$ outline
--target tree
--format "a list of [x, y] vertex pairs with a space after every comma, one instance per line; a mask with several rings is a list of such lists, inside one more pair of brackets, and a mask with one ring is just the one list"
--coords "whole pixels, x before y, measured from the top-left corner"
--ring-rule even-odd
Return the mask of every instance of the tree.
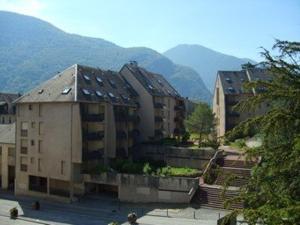
[[203, 141], [203, 138], [208, 136], [212, 131], [214, 127], [214, 114], [213, 114], [211, 109], [208, 104], [204, 103], [199, 103], [192, 114], [191, 114], [185, 122], [187, 129], [191, 132], [195, 133], [199, 135], [199, 147]]
[[247, 130], [252, 129], [257, 130], [262, 136], [262, 146], [254, 149], [245, 149], [246, 153], [249, 157], [255, 157], [260, 159], [258, 164], [252, 170], [252, 175], [248, 184], [242, 187], [240, 196], [236, 199], [232, 199], [229, 203], [238, 199], [244, 201], [245, 209], [233, 212], [233, 214], [242, 213], [248, 224], [253, 225], [260, 221], [261, 224], [282, 225], [292, 225], [299, 224], [300, 218], [300, 64], [300, 43], [296, 42], [277, 41], [273, 48], [279, 54], [273, 57], [270, 52], [264, 49], [262, 54], [265, 58], [264, 65], [272, 76], [272, 80], [266, 80], [254, 81], [246, 84], [244, 88], [252, 88], [265, 90], [238, 104], [238, 110], [248, 110], [256, 107], [262, 104], [269, 103], [270, 108], [266, 114], [252, 118], [240, 124], [227, 134], [227, 136], [233, 136], [236, 134], [247, 133]]

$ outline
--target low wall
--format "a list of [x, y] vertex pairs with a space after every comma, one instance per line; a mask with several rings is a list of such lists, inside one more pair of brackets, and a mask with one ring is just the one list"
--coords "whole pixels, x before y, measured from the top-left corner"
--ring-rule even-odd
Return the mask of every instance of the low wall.
[[96, 176], [85, 174], [84, 177], [84, 181], [92, 183], [104, 184], [117, 185], [119, 191], [118, 196], [121, 201], [150, 203], [150, 202], [173, 203], [189, 203], [192, 196], [188, 194], [192, 188], [196, 188], [198, 186], [199, 182], [198, 178], [169, 177], [163, 177], [149, 176], [129, 174], [109, 173], [105, 173]]
[[176, 167], [188, 167], [198, 169], [203, 169], [214, 155], [216, 151], [212, 148], [205, 148], [193, 149], [182, 147], [165, 146], [159, 145], [144, 144], [135, 147], [134, 152], [134, 159], [137, 160], [143, 159], [143, 158], [155, 160], [162, 160], [168, 165]]

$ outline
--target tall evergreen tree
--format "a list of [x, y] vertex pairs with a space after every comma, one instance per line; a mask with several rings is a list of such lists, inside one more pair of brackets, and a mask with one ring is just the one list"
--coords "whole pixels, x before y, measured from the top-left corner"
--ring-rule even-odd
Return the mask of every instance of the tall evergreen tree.
[[277, 41], [273, 48], [279, 54], [273, 57], [270, 52], [264, 49], [263, 56], [266, 58], [263, 64], [273, 76], [272, 81], [256, 81], [245, 84], [245, 88], [258, 88], [266, 90], [240, 103], [237, 107], [241, 110], [248, 110], [256, 107], [262, 104], [269, 103], [270, 108], [266, 114], [250, 119], [242, 123], [226, 135], [232, 139], [235, 135], [247, 134], [250, 129], [258, 131], [262, 136], [262, 146], [252, 149], [245, 149], [248, 156], [259, 158], [259, 162], [252, 170], [252, 175], [248, 184], [241, 189], [241, 193], [239, 199], [244, 201], [246, 208], [240, 211], [236, 211], [232, 214], [242, 213], [247, 222], [251, 225], [257, 224], [284, 225], [295, 225], [300, 223], [300, 42]]

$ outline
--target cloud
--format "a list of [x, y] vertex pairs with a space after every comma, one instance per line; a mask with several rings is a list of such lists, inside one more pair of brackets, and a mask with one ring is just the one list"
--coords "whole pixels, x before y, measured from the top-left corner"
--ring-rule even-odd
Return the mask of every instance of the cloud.
[[38, 17], [42, 15], [42, 10], [45, 8], [45, 4], [40, 0], [0, 0], [0, 10], [16, 12], [22, 14], [34, 16]]

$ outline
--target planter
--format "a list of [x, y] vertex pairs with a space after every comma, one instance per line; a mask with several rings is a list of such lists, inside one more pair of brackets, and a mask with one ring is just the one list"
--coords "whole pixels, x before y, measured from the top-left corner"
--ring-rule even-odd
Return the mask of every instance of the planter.
[[12, 219], [16, 219], [18, 216], [18, 210], [15, 206], [14, 208], [10, 209], [10, 218]]
[[136, 224], [137, 218], [137, 217], [136, 213], [132, 212], [134, 213], [129, 213], [128, 216], [128, 222], [131, 224]]

